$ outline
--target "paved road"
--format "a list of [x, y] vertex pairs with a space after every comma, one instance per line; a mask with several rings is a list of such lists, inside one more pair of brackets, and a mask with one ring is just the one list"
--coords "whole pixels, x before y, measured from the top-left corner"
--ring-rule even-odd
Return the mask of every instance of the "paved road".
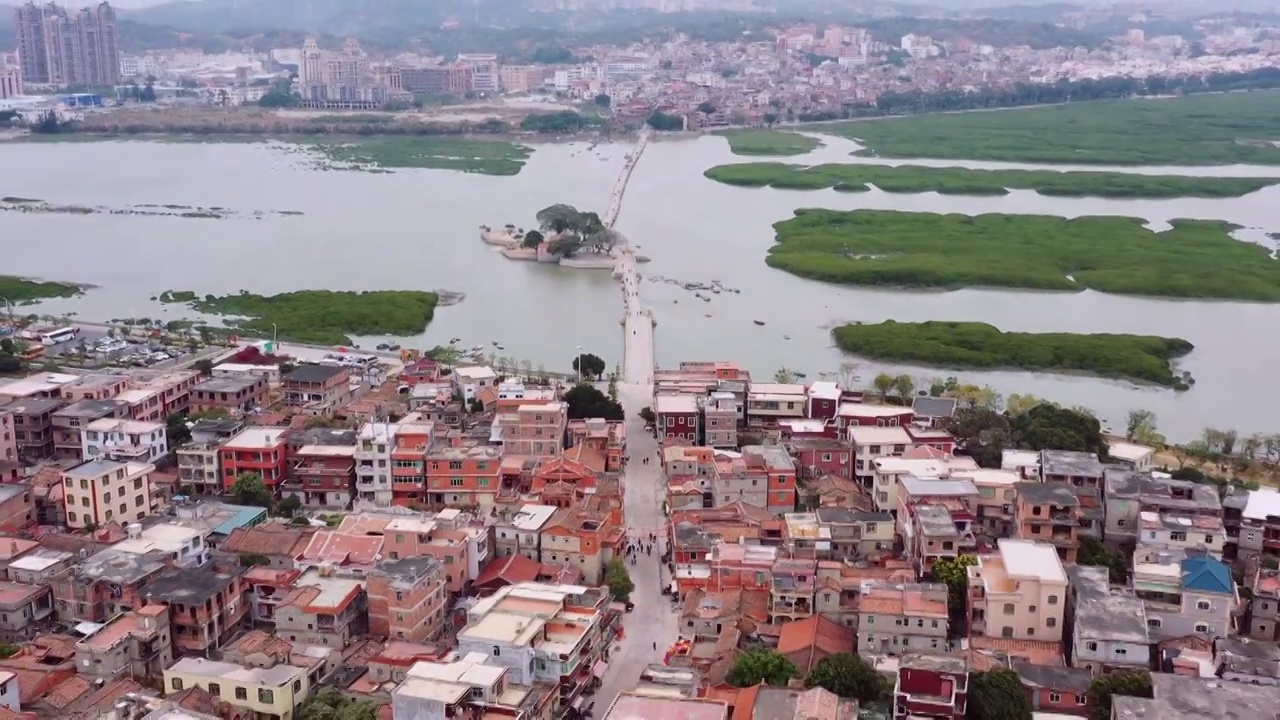
[[[639, 554], [636, 565], [629, 568], [636, 587], [631, 597], [636, 607], [623, 618], [624, 636], [612, 654], [609, 669], [595, 697], [595, 717], [600, 718], [619, 693], [635, 688], [644, 668], [651, 663], [661, 663], [664, 652], [678, 637], [678, 614], [668, 595], [661, 594], [661, 588], [672, 580], [660, 560], [661, 551], [666, 549], [662, 505], [665, 494], [665, 480], [656, 459], [657, 443], [638, 415], [640, 409], [650, 404], [652, 388], [645, 384], [627, 383], [619, 386], [619, 399], [626, 412], [627, 445], [630, 458], [623, 480], [626, 524], [636, 537], [656, 531], [660, 539], [652, 555]], [[647, 465], [641, 461], [646, 457], [651, 460]]]

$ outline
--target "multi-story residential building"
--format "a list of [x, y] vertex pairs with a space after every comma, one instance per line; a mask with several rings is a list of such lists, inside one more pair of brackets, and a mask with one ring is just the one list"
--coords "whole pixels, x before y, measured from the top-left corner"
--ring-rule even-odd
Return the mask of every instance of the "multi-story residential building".
[[1253, 595], [1248, 610], [1248, 636], [1253, 639], [1267, 641], [1280, 641], [1280, 572], [1258, 568], [1250, 585]]
[[[393, 492], [392, 465], [392, 451], [396, 444], [397, 434], [403, 429], [401, 424], [373, 421], [365, 423], [359, 428], [355, 453], [357, 495], [359, 499], [372, 502], [379, 506], [388, 506], [392, 504]], [[421, 498], [425, 493], [425, 475], [420, 476], [412, 464], [425, 460], [425, 445], [420, 453], [414, 450], [415, 443], [408, 443], [401, 453], [404, 458], [403, 474], [407, 476], [404, 493], [407, 499], [415, 493]], [[424, 429], [429, 440], [431, 429], [428, 425]]]
[[426, 462], [427, 503], [434, 506], [492, 506], [500, 487], [501, 467], [503, 453], [500, 448], [481, 444], [468, 444], [458, 431], [450, 431], [449, 435], [428, 451]]
[[817, 583], [816, 563], [812, 560], [779, 559], [772, 565], [770, 581], [768, 609], [770, 621], [776, 623], [800, 620], [811, 616], [814, 612]]
[[37, 519], [36, 509], [31, 486], [26, 484], [12, 483], [0, 484], [0, 532], [16, 533], [27, 532]]
[[1263, 555], [1274, 557], [1280, 556], [1280, 491], [1270, 488], [1266, 488], [1252, 491], [1231, 487], [1223, 500], [1223, 519], [1228, 542], [1224, 557], [1245, 560]]
[[544, 563], [564, 563], [578, 569], [587, 583], [602, 583], [606, 564], [612, 557], [621, 556], [621, 546], [625, 539], [625, 531], [614, 523], [612, 517], [606, 513], [593, 512], [579, 508], [559, 509], [541, 532], [539, 542], [541, 550], [538, 560]]
[[6, 407], [0, 405], [0, 462], [9, 463], [18, 462], [19, 452], [14, 423], [14, 414]]
[[1014, 485], [1018, 497], [1014, 515], [1015, 536], [1020, 539], [1053, 544], [1064, 564], [1074, 564], [1080, 544], [1080, 527], [1081, 523], [1080, 502], [1072, 486], [1064, 483], [1032, 482], [1021, 482]]
[[922, 480], [949, 480], [954, 475], [968, 477], [979, 469], [975, 461], [968, 457], [939, 457], [930, 451], [927, 457], [880, 457], [873, 460], [870, 465], [873, 482], [872, 486], [862, 485], [871, 491], [875, 509], [896, 514], [899, 507], [899, 489], [902, 479], [909, 476]]
[[903, 427], [913, 422], [914, 414], [912, 409], [899, 406], [868, 404], [857, 402], [842, 402], [836, 411], [835, 422], [842, 437], [847, 437], [847, 429], [854, 427]]
[[1051, 483], [1062, 483], [1077, 487], [1102, 488], [1103, 478], [1105, 467], [1098, 459], [1097, 454], [1081, 452], [1053, 450], [1041, 450], [1039, 462], [1039, 481]]
[[448, 593], [441, 562], [433, 557], [410, 557], [383, 563], [367, 576], [368, 618], [369, 632], [379, 636], [421, 643], [434, 639], [444, 627], [448, 616]]
[[20, 68], [3, 63], [0, 63], [0, 100], [4, 100], [20, 96], [25, 94]]
[[1203, 515], [1190, 516], [1181, 514], [1144, 511], [1139, 514], [1139, 531], [1138, 547], [1159, 550], [1198, 550], [1221, 559], [1226, 540], [1223, 521], [1219, 516]]
[[913, 653], [900, 657], [895, 681], [893, 710], [895, 718], [926, 718], [938, 720], [963, 720], [966, 716], [969, 673], [967, 663], [962, 657], [937, 654]]
[[0, 581], [0, 642], [13, 644], [32, 639], [38, 634], [49, 632], [52, 628], [54, 603], [50, 587], [43, 585], [32, 585], [14, 582]]
[[172, 664], [174, 655], [170, 637], [169, 608], [163, 604], [154, 604], [118, 615], [75, 643], [77, 673], [96, 680], [107, 681], [123, 677], [141, 678], [160, 675]]
[[14, 14], [18, 40], [18, 55], [23, 77], [27, 83], [60, 86], [81, 85], [93, 87], [105, 87], [120, 84], [120, 55], [115, 11], [106, 1], [93, 8], [84, 8], [74, 15], [69, 15], [65, 9], [52, 3], [42, 6], [29, 2], [24, 6], [14, 8]]
[[163, 672], [165, 695], [174, 695], [196, 687], [232, 707], [246, 712], [248, 717], [272, 717], [287, 720], [296, 717], [296, 710], [310, 696], [311, 686], [307, 669], [287, 664], [274, 664], [268, 667], [246, 667], [239, 664], [187, 657], [180, 659]]
[[796, 470], [794, 462], [785, 449], [779, 446], [743, 446], [741, 454], [718, 453], [712, 466], [714, 471], [710, 479], [710, 486], [713, 502], [718, 506], [741, 502], [764, 508], [774, 513], [790, 512], [796, 508]]
[[283, 400], [286, 405], [301, 408], [310, 415], [328, 415], [352, 398], [350, 369], [341, 366], [302, 364], [282, 377]]
[[1148, 472], [1155, 467], [1155, 450], [1151, 447], [1139, 444], [1120, 441], [1109, 441], [1108, 446], [1108, 457], [1109, 463], [1122, 465], [1130, 470], [1137, 472]]
[[221, 495], [226, 490], [220, 463], [222, 442], [203, 442], [191, 441], [177, 448], [175, 453], [178, 467], [179, 481], [184, 485], [191, 485], [197, 495]]
[[268, 523], [255, 526], [234, 529], [218, 548], [220, 552], [250, 557], [253, 561], [244, 564], [263, 565], [273, 569], [293, 569], [297, 560], [310, 542], [316, 531], [311, 526], [301, 527], [277, 523]]
[[825, 437], [803, 438], [793, 437], [789, 443], [789, 450], [795, 461], [799, 477], [807, 480], [832, 475], [847, 479], [853, 479], [852, 452], [846, 444], [834, 438]]
[[1002, 538], [998, 542], [996, 554], [978, 556], [978, 564], [968, 568], [967, 609], [970, 633], [995, 637], [1058, 643], [1062, 640], [1067, 596], [1067, 576], [1054, 546], [1046, 543]]
[[1071, 637], [1070, 666], [1089, 670], [1096, 676], [1120, 671], [1149, 669], [1151, 659], [1151, 627], [1144, 604], [1131, 590], [1110, 585], [1108, 568], [1078, 565], [1069, 568], [1070, 598], [1068, 609]]
[[155, 463], [169, 452], [166, 427], [164, 422], [147, 422], [116, 418], [103, 418], [89, 423], [81, 428], [82, 457], [88, 460], [103, 459], [127, 462], [138, 462]]
[[101, 623], [119, 613], [142, 606], [144, 602], [143, 592], [149, 582], [166, 569], [165, 556], [158, 552], [139, 555], [106, 548], [79, 562], [66, 572], [52, 578], [51, 583], [59, 619], [65, 621], [69, 619]]
[[132, 523], [126, 526], [127, 537], [111, 547], [116, 551], [140, 556], [156, 553], [165, 558], [166, 565], [177, 568], [201, 567], [208, 563], [210, 556], [210, 548], [206, 543], [201, 530], [171, 522], [160, 522], [144, 528], [139, 523]]
[[13, 432], [18, 456], [30, 460], [38, 460], [52, 457], [54, 453], [53, 414], [64, 405], [61, 400], [34, 397], [17, 400], [4, 407], [8, 415], [12, 418]]
[[354, 456], [357, 448], [353, 445], [316, 445], [304, 445], [292, 453], [290, 458], [291, 470], [281, 485], [282, 496], [296, 496], [305, 506], [342, 509], [350, 506], [355, 485], [355, 465]]
[[589, 418], [589, 419], [569, 421], [566, 431], [569, 450], [580, 447], [595, 453], [604, 458], [606, 472], [621, 472], [626, 450], [626, 435], [624, 422], [618, 421], [610, 421], [603, 418]]
[[444, 578], [449, 592], [461, 595], [492, 555], [489, 545], [489, 531], [485, 520], [454, 509], [445, 509], [433, 515], [392, 508], [345, 517], [338, 532], [365, 538], [375, 537], [381, 541], [377, 553], [390, 560], [419, 557], [434, 557], [443, 565]]
[[701, 437], [700, 416], [697, 396], [686, 394], [659, 394], [654, 397], [652, 408], [655, 415], [655, 423], [661, 440], [681, 439], [693, 444], [700, 444]]
[[819, 533], [830, 545], [830, 559], [857, 559], [882, 556], [894, 550], [895, 528], [893, 516], [885, 512], [859, 512], [839, 507], [819, 507], [815, 512]]
[[[5, 570], [1, 576], [14, 582], [38, 585], [49, 585], [53, 577], [69, 568], [77, 557], [74, 553], [42, 547], [36, 547], [23, 551], [18, 557], [11, 553], [5, 562]], [[19, 541], [15, 539], [10, 542], [16, 545]]]
[[277, 635], [293, 642], [341, 649], [346, 647], [354, 636], [365, 629], [367, 604], [364, 583], [356, 578], [335, 576], [329, 568], [309, 569], [295, 582], [293, 589], [277, 608], [275, 614]]
[[65, 470], [61, 473], [69, 528], [80, 529], [90, 526], [102, 526], [108, 523], [126, 523], [139, 520], [151, 514], [155, 504], [149, 475], [156, 470], [154, 464], [96, 460]]
[[852, 446], [855, 478], [866, 488], [871, 489], [875, 478], [875, 459], [887, 457], [902, 457], [911, 447], [911, 437], [901, 426], [873, 426], [851, 425], [845, 432]]
[[31, 375], [24, 378], [15, 378], [0, 382], [0, 402], [8, 402], [16, 400], [45, 399], [61, 399], [64, 388], [75, 384], [82, 380], [80, 376], [66, 373], [44, 372]]
[[464, 657], [476, 653], [487, 656], [489, 663], [506, 667], [511, 681], [521, 685], [548, 682], [557, 686], [557, 702], [560, 707], [570, 707], [590, 684], [598, 661], [607, 660], [617, 616], [610, 608], [610, 597], [607, 591], [579, 586], [551, 585], [536, 583], [520, 583], [499, 589], [495, 594], [477, 601], [467, 612], [467, 626], [457, 633], [457, 652]]
[[738, 427], [744, 421], [738, 406], [737, 398], [731, 393], [722, 391], [713, 391], [703, 401], [703, 426], [705, 430], [704, 444], [708, 447], [730, 449], [738, 447]]
[[752, 383], [747, 392], [746, 420], [749, 425], [757, 425], [769, 427], [776, 426], [780, 420], [805, 418], [808, 406], [808, 400], [805, 386], [798, 384], [764, 383]]
[[391, 711], [394, 718], [421, 718], [425, 720], [476, 717], [488, 714], [520, 718], [543, 718], [554, 710], [555, 696], [541, 688], [516, 684], [512, 678], [515, 674], [505, 666], [492, 662], [486, 653], [466, 653], [450, 661], [418, 661], [409, 668], [404, 679], [391, 693]]
[[127, 410], [126, 404], [114, 399], [82, 399], [60, 408], [52, 415], [52, 427], [54, 438], [54, 456], [60, 460], [81, 461], [85, 460], [83, 431], [86, 426], [101, 419], [123, 417]]
[[477, 398], [478, 393], [483, 389], [496, 387], [498, 375], [491, 367], [485, 366], [456, 367], [450, 377], [455, 388], [462, 396], [464, 402], [468, 403]]
[[260, 427], [256, 426], [247, 428], [224, 443], [220, 449], [220, 464], [223, 475], [224, 491], [229, 491], [240, 475], [250, 473], [260, 475], [264, 483], [273, 490], [285, 479], [288, 473], [288, 460], [286, 446], [287, 427]]
[[1193, 634], [1227, 637], [1235, 632], [1235, 614], [1239, 604], [1239, 597], [1230, 570], [1223, 562], [1212, 557], [1169, 550], [1139, 550], [1134, 557], [1133, 587], [1138, 596], [1143, 599], [1152, 637], [1159, 640]]
[[232, 572], [217, 571], [210, 567], [173, 569], [152, 580], [142, 593], [146, 603], [167, 604], [174, 648], [179, 653], [207, 657], [226, 643], [241, 629], [248, 615], [248, 605], [243, 597], [246, 587], [243, 568], [237, 568]]
[[[1222, 514], [1222, 503], [1216, 490], [1209, 486], [1187, 481], [1153, 477], [1149, 472], [1106, 468], [1104, 472], [1106, 519], [1105, 538], [1108, 543], [1117, 544], [1133, 543], [1137, 541], [1141, 512], [1161, 513], [1173, 517], [1209, 517], [1220, 518]], [[1220, 539], [1213, 543], [1204, 543], [1220, 554], [1225, 543]]]
[[858, 614], [858, 650], [869, 653], [898, 654], [916, 651], [945, 651], [947, 647], [948, 619], [948, 590], [945, 584], [870, 582], [863, 584], [853, 604]]
[[502, 440], [504, 453], [508, 455], [540, 457], [559, 455], [563, 450], [565, 433], [568, 421], [567, 416], [568, 404], [560, 401], [532, 404], [522, 404], [513, 412], [500, 416], [508, 419], [503, 423]]
[[63, 387], [60, 396], [63, 400], [73, 404], [83, 400], [108, 400], [116, 397], [130, 387], [131, 378], [128, 374], [105, 373], [84, 376], [78, 381]]
[[253, 375], [210, 377], [191, 388], [190, 406], [192, 411], [197, 413], [213, 410], [223, 410], [233, 415], [246, 413], [266, 404], [269, 385], [264, 377]]

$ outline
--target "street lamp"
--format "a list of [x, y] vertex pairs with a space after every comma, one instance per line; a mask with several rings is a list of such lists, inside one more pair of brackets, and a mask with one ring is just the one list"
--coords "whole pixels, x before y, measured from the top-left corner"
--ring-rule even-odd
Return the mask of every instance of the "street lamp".
[[582, 384], [582, 361], [583, 353], [582, 355], [583, 345], [576, 345], [577, 355], [577, 363], [578, 384]]
[[277, 323], [271, 323], [273, 330], [273, 337], [271, 349], [272, 354], [278, 352], [278, 345], [277, 340], [278, 332]]

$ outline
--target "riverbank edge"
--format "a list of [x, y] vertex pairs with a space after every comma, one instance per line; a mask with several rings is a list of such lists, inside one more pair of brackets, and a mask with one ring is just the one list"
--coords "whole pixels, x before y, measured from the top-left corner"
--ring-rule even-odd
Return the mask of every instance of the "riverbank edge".
[[831, 328], [830, 333], [835, 348], [845, 355], [875, 362], [937, 370], [947, 370], [961, 372], [994, 372], [1073, 377], [1122, 382], [1137, 386], [1171, 390], [1181, 393], [1190, 390], [1194, 382], [1189, 373], [1179, 375], [1175, 363], [1194, 351], [1195, 346], [1182, 338], [1159, 336], [1144, 336], [1126, 333], [1025, 332], [1001, 330], [986, 323], [977, 322], [941, 323], [941, 324], [986, 325], [1003, 335], [1024, 338], [1050, 335], [1085, 338], [1105, 336], [1120, 340], [1154, 339], [1168, 343], [1179, 342], [1186, 346], [1186, 350], [1170, 352], [1164, 359], [1173, 382], [1163, 383], [1147, 378], [1066, 367], [1026, 367], [1015, 365], [984, 366], [929, 362], [892, 354], [867, 352], [847, 349], [840, 342], [839, 332], [858, 327], [877, 328], [890, 324], [906, 327], [927, 325], [931, 322], [904, 322], [886, 321], [881, 323], [846, 322]]

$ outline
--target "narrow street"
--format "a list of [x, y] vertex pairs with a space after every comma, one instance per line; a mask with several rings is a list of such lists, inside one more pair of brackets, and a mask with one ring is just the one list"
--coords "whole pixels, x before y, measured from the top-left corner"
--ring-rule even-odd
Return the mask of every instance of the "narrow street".
[[651, 403], [651, 386], [628, 383], [619, 385], [619, 399], [626, 413], [627, 446], [630, 458], [623, 480], [625, 518], [629, 533], [635, 538], [655, 532], [659, 538], [652, 555], [639, 554], [636, 565], [628, 567], [635, 586], [631, 599], [636, 607], [623, 618], [624, 636], [615, 646], [606, 675], [595, 697], [595, 717], [602, 716], [618, 694], [635, 687], [644, 668], [651, 663], [661, 663], [664, 651], [676, 640], [678, 629], [678, 612], [668, 596], [661, 593], [663, 583], [669, 584], [671, 579], [660, 559], [661, 552], [666, 549], [665, 517], [662, 508], [665, 493], [663, 473], [657, 459], [657, 443], [637, 413]]

